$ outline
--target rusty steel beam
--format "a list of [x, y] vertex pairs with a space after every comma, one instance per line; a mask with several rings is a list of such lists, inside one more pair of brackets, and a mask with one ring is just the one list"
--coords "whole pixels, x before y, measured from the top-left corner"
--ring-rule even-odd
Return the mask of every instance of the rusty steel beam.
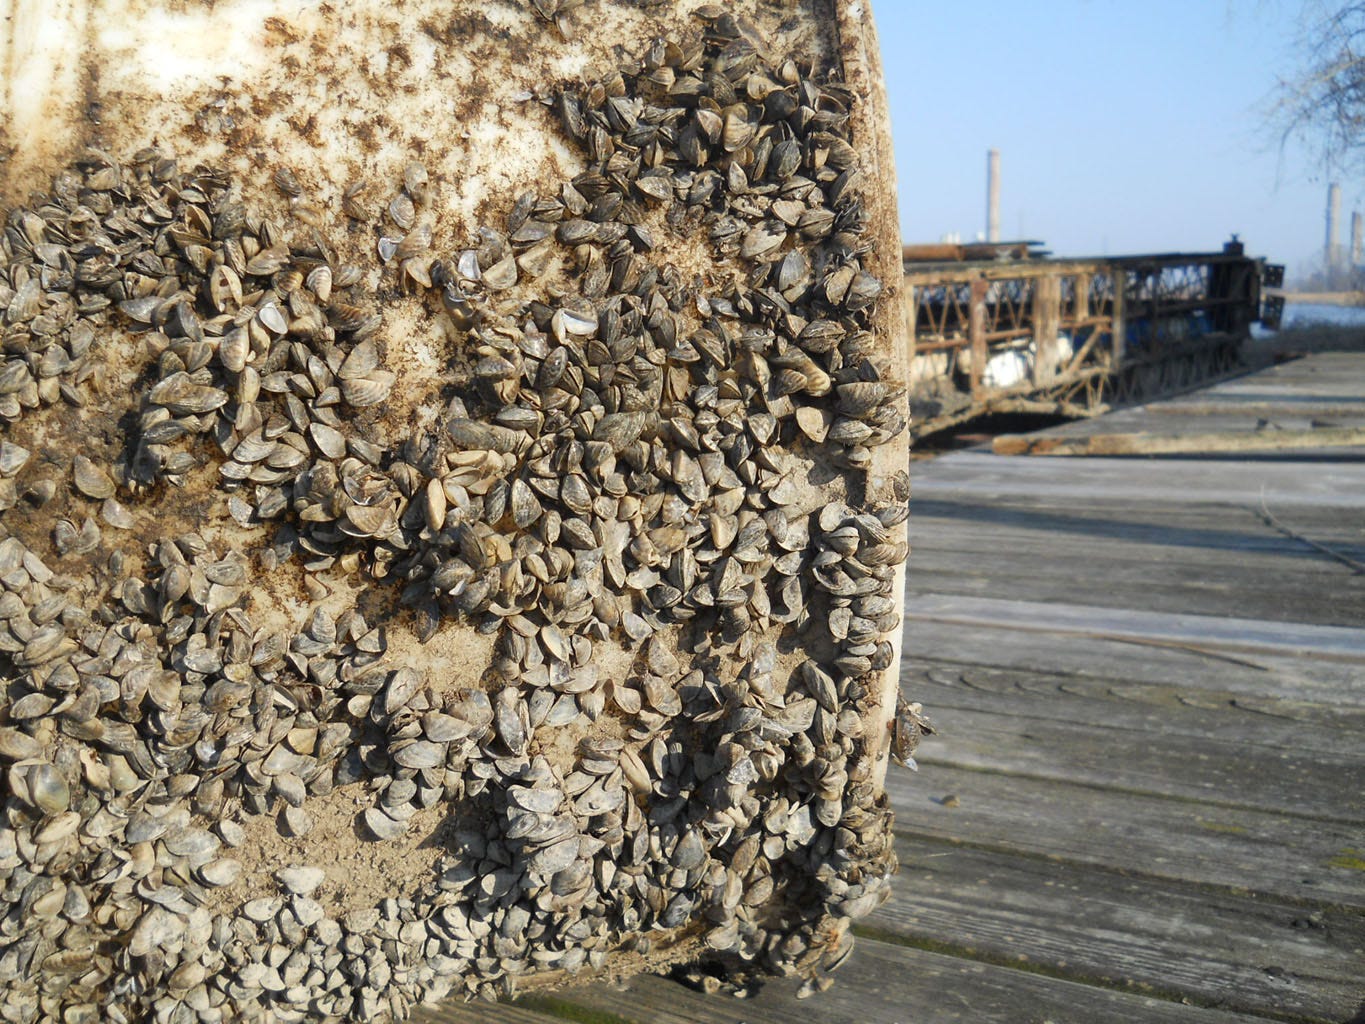
[[[904, 259], [903, 266], [906, 282], [922, 284], [940, 284], [953, 280], [965, 282], [976, 276], [997, 280], [1081, 273], [1095, 273], [1109, 267], [1118, 266], [1130, 270], [1144, 270], [1150, 273], [1173, 267], [1239, 262], [1249, 258], [1220, 252], [1186, 253], [1173, 252], [1153, 255], [1136, 255], [1117, 257], [974, 260], [932, 260]], [[954, 246], [952, 250], [965, 252], [975, 246]], [[919, 250], [927, 247], [918, 245], [904, 246], [903, 250]]]
[[1026, 241], [999, 243], [915, 243], [903, 245], [903, 261], [908, 262], [949, 262], [1029, 259], [1037, 243]]

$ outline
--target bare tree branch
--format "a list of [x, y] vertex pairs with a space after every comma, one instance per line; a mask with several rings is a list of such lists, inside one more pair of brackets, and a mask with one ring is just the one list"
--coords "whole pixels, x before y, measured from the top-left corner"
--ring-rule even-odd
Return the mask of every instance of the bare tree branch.
[[1365, 168], [1365, 0], [1342, 4], [1323, 0], [1304, 0], [1300, 46], [1303, 56], [1302, 65], [1292, 78], [1280, 80], [1272, 118], [1279, 131], [1282, 145], [1295, 138], [1318, 151], [1327, 169], [1350, 171]]

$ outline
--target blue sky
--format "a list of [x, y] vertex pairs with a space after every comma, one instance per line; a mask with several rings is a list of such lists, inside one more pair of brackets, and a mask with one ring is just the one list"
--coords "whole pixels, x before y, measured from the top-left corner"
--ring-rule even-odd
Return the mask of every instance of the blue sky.
[[[1295, 69], [1298, 0], [966, 0], [931, 5], [920, 0], [877, 0], [874, 6], [883, 53], [895, 140], [902, 230], [905, 241], [934, 241], [951, 231], [968, 240], [985, 230], [985, 151], [993, 146], [1002, 150], [1002, 237], [1043, 239], [1057, 255], [1217, 249], [1235, 231], [1253, 252], [1286, 264], [1292, 276], [1321, 253], [1327, 177], [1304, 150], [1282, 151], [1265, 125], [1277, 77]], [[1359, 182], [1343, 180], [1343, 241], [1349, 233], [1349, 212], [1365, 201]]]

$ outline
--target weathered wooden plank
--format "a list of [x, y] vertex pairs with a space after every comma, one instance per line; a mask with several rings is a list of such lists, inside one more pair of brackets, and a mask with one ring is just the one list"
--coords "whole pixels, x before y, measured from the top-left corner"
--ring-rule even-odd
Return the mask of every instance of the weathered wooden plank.
[[1023, 598], [1046, 603], [1073, 603], [1116, 608], [1140, 607], [1144, 611], [1172, 614], [1197, 613], [1208, 615], [1250, 617], [1308, 624], [1352, 627], [1365, 620], [1365, 573], [1354, 575], [1343, 565], [1345, 577], [1287, 573], [1275, 588], [1251, 588], [1237, 581], [1235, 571], [1224, 573], [1213, 569], [1202, 575], [1197, 567], [1167, 567], [1160, 563], [1109, 561], [1103, 578], [1077, 575], [1073, 561], [1061, 558], [1027, 558], [1013, 551], [1003, 567], [960, 565], [951, 553], [926, 552], [917, 550], [914, 569], [907, 576], [907, 590], [910, 595], [938, 594], [968, 597]]
[[1159, 406], [1102, 416], [1087, 424], [1071, 423], [1047, 431], [1048, 436], [1073, 439], [1122, 433], [1198, 434], [1229, 431], [1248, 432], [1252, 431], [1307, 430], [1323, 427], [1365, 429], [1365, 401], [1353, 406], [1299, 403], [1275, 404], [1271, 403], [1190, 406], [1188, 410], [1175, 409], [1167, 410]]
[[[1290, 537], [1265, 522], [1262, 508], [1235, 508], [1197, 505], [1141, 510], [1087, 507], [1079, 504], [1020, 506], [924, 501], [914, 507], [910, 533], [914, 551], [935, 550], [960, 554], [966, 562], [1002, 567], [1017, 554], [1054, 555], [1072, 563], [1091, 556], [1104, 562], [1145, 559], [1176, 569], [1182, 566], [1235, 570], [1243, 558], [1244, 585], [1255, 581], [1258, 570], [1312, 573], [1324, 568], [1339, 575], [1342, 569], [1298, 538]], [[1324, 508], [1300, 508], [1288, 511], [1270, 509], [1271, 514], [1303, 536], [1337, 547], [1352, 555], [1365, 556], [1365, 515]]]
[[[1185, 400], [1207, 397], [1211, 400], [1245, 403], [1262, 401], [1279, 402], [1328, 402], [1346, 404], [1360, 400], [1365, 391], [1358, 353], [1352, 354], [1354, 358], [1332, 359], [1328, 353], [1309, 355], [1301, 360], [1221, 383], [1205, 392], [1186, 395]], [[1281, 372], [1292, 365], [1297, 370], [1305, 369], [1309, 372]]]
[[1251, 653], [1287, 653], [1313, 657], [1365, 662], [1365, 629], [1188, 614], [1180, 615], [1090, 606], [943, 595], [923, 595], [910, 598], [904, 607], [907, 620], [998, 626], [1061, 635], [1102, 636], [1142, 641], [1195, 644], [1207, 649]]
[[[1294, 432], [1323, 429], [1365, 431], [1365, 403], [1354, 416], [1286, 413], [1266, 415], [1219, 415], [1197, 416], [1176, 415], [1147, 417], [1140, 425], [1141, 429], [1164, 433], [1243, 432]], [[1296, 459], [1320, 458], [1325, 459], [1333, 457], [1327, 453], [1314, 454], [1310, 449], [1293, 454]], [[1132, 429], [1136, 424], [1105, 425], [1105, 433], [1119, 432], [1120, 428]], [[1346, 459], [1358, 459], [1360, 454], [1352, 450], [1334, 453]]]
[[1041, 632], [970, 624], [914, 621], [908, 622], [906, 644], [912, 661], [916, 651], [930, 652], [936, 662], [1065, 675], [1093, 681], [1181, 685], [1223, 699], [1228, 693], [1251, 708], [1260, 702], [1298, 701], [1340, 707], [1347, 712], [1359, 711], [1365, 698], [1359, 663], [1262, 652], [1247, 654], [1227, 652], [1195, 642], [1186, 644]]
[[[922, 517], [937, 516], [967, 522], [981, 520], [1020, 521], [1020, 526], [1039, 526], [1028, 521], [1039, 515], [1061, 516], [1060, 526], [1076, 526], [1080, 532], [1099, 533], [1106, 523], [1123, 525], [1108, 527], [1116, 539], [1126, 539], [1121, 528], [1132, 528], [1140, 534], [1171, 528], [1193, 531], [1190, 535], [1216, 538], [1222, 531], [1242, 532], [1243, 524], [1250, 524], [1262, 505], [1259, 488], [1252, 494], [1212, 496], [1205, 502], [1203, 492], [1195, 491], [1185, 494], [1183, 503], [1171, 496], [1145, 501], [1140, 495], [1110, 494], [1101, 490], [1089, 495], [1077, 487], [1055, 492], [1044, 483], [997, 491], [982, 488], [962, 494], [949, 488], [929, 488], [931, 480], [916, 476], [916, 483], [927, 483], [911, 500], [912, 532]], [[1353, 535], [1358, 543], [1362, 517], [1361, 508], [1324, 502], [1283, 504], [1267, 493], [1267, 506], [1277, 514], [1342, 530], [1343, 540]], [[1230, 538], [1257, 548], [1257, 535]], [[1273, 539], [1273, 531], [1260, 528], [1259, 537]]]
[[838, 973], [834, 987], [805, 1001], [796, 1000], [794, 980], [770, 983], [757, 996], [741, 1001], [728, 996], [707, 996], [658, 977], [635, 978], [624, 991], [601, 986], [564, 992], [564, 997], [590, 1012], [605, 1013], [633, 1024], [790, 1024], [804, 1020], [830, 1024], [1024, 1024], [1032, 1021], [1071, 1024], [1250, 1024], [1258, 1018], [1222, 1010], [1200, 1008], [1151, 997], [1126, 993], [865, 938], [859, 938], [853, 956]]
[[[1015, 545], [981, 530], [975, 550], [967, 547], [965, 536], [940, 545], [939, 539], [932, 536], [914, 548], [915, 567], [907, 573], [907, 588], [913, 592], [932, 592], [950, 581], [953, 572], [1000, 579], [1004, 598], [1015, 580], [1064, 576], [1076, 582], [1079, 592], [1103, 592], [1103, 584], [1112, 579], [1121, 586], [1110, 586], [1108, 603], [1126, 599], [1133, 608], [1144, 609], [1149, 586], [1175, 592], [1183, 588], [1197, 598], [1200, 587], [1211, 594], [1239, 591], [1248, 601], [1275, 594], [1291, 597], [1325, 596], [1324, 587], [1349, 599], [1365, 593], [1365, 572], [1354, 571], [1337, 558], [1306, 550], [1269, 556], [1247, 553], [1248, 560], [1267, 564], [1259, 572], [1237, 564], [1235, 552], [1214, 552], [1204, 558], [1187, 549], [1170, 549], [1149, 559], [1141, 557], [1141, 547], [1129, 546], [1107, 554], [1090, 548], [1103, 548], [1103, 542], [1080, 544], [1070, 550], [1063, 544], [1048, 546], [1037, 541]], [[1333, 546], [1333, 551], [1347, 558], [1365, 561], [1365, 545]], [[1081, 573], [1077, 570], [1084, 561], [1102, 562], [1105, 573]], [[1275, 586], [1265, 585], [1266, 572], [1274, 573]], [[995, 561], [981, 549], [985, 545], [994, 548]], [[1241, 614], [1240, 618], [1279, 618]], [[1060, 603], [1085, 604], [1085, 600], [1075, 599]]]
[[1365, 919], [1354, 913], [1330, 909], [1308, 910], [1291, 904], [1133, 878], [1103, 870], [1051, 860], [1018, 857], [900, 837], [896, 843], [901, 869], [890, 900], [866, 922], [866, 927], [924, 943], [940, 943], [1001, 964], [1021, 958], [1047, 971], [1137, 990], [1161, 990], [1203, 1005], [1219, 1004], [1245, 1013], [1270, 1014], [1334, 1023], [1348, 1019], [1365, 997], [1360, 968], [1365, 939]]
[[415, 1009], [410, 1019], [415, 1024], [562, 1024], [563, 1018], [546, 1014], [514, 1004], [478, 1002], [449, 1001], [432, 1006], [421, 1006]]
[[[926, 592], [943, 582], [942, 575], [955, 571], [989, 578], [998, 576], [1005, 587], [1012, 579], [1034, 575], [1049, 577], [1069, 574], [1081, 591], [1091, 591], [1112, 577], [1124, 586], [1112, 588], [1109, 603], [1125, 599], [1133, 608], [1142, 609], [1148, 585], [1170, 589], [1203, 587], [1210, 591], [1237, 591], [1253, 601], [1267, 594], [1306, 598], [1339, 594], [1348, 601], [1365, 589], [1365, 572], [1354, 570], [1337, 556], [1365, 564], [1365, 543], [1336, 541], [1308, 528], [1296, 527], [1317, 542], [1331, 547], [1332, 556], [1295, 541], [1296, 550], [1272, 552], [1252, 550], [1234, 550], [1171, 546], [1144, 558], [1148, 545], [1113, 543], [1114, 551], [1106, 552], [1103, 538], [1086, 538], [1069, 547], [1061, 537], [1049, 544], [1043, 537], [992, 536], [991, 529], [959, 530], [948, 536], [937, 536], [921, 530], [919, 543], [912, 545], [915, 565], [906, 575], [909, 592]], [[1087, 564], [1104, 565], [1104, 571], [1086, 571]], [[1239, 618], [1279, 618], [1242, 614]], [[1086, 604], [1075, 598], [1062, 604]]]
[[[1264, 593], [1305, 594], [1327, 582], [1334, 590], [1345, 588], [1352, 591], [1365, 585], [1365, 572], [1354, 571], [1334, 558], [1316, 553], [1301, 542], [1291, 542], [1295, 550], [1260, 551], [1148, 545], [1081, 537], [1072, 545], [1062, 538], [995, 536], [987, 526], [974, 530], [961, 529], [939, 535], [921, 528], [914, 551], [915, 565], [907, 577], [911, 589], [928, 589], [923, 576], [955, 569], [986, 575], [1016, 576], [1067, 573], [1082, 586], [1119, 572], [1136, 587], [1153, 584], [1193, 586], [1203, 581], [1210, 588], [1239, 589], [1251, 596]], [[1365, 559], [1365, 544], [1336, 542], [1334, 550], [1349, 557]], [[1078, 573], [1079, 566], [1088, 561], [1105, 565], [1105, 573]], [[1142, 607], [1144, 591], [1136, 588], [1123, 594], [1136, 607]], [[1275, 586], [1266, 586], [1266, 572], [1274, 573]]]
[[1049, 721], [1000, 713], [937, 708], [932, 718], [936, 733], [923, 741], [916, 758], [921, 765], [950, 765], [1192, 800], [1365, 825], [1365, 733], [1356, 735], [1357, 751], [1349, 756], [1321, 755], [1293, 748], [1278, 749], [1251, 747], [1247, 743], [1189, 736], [1163, 730], [1153, 731]]
[[1258, 507], [1263, 498], [1272, 508], [1310, 506], [1355, 509], [1365, 508], [1365, 462], [1318, 462], [1307, 459], [1193, 459], [1125, 460], [1081, 457], [1059, 461], [1006, 459], [971, 451], [950, 454], [926, 465], [913, 486], [920, 497], [1026, 498], [1046, 494], [1051, 500], [1076, 499], [1124, 504], [1181, 503], [1196, 494], [1202, 502]]
[[1306, 397], [1327, 396], [1346, 401], [1365, 392], [1351, 389], [1361, 381], [1364, 372], [1358, 352], [1315, 352], [1300, 358], [1275, 364], [1244, 375], [1220, 382], [1200, 392], [1201, 396], [1222, 396], [1239, 397], [1246, 401], [1251, 396], [1267, 395], [1279, 397]]
[[1019, 719], [1022, 727], [1035, 720], [1131, 730], [1155, 737], [1176, 736], [1195, 742], [1207, 740], [1242, 745], [1251, 757], [1258, 750], [1273, 758], [1284, 750], [1349, 758], [1360, 756], [1365, 746], [1365, 705], [1355, 709], [1278, 697], [1252, 697], [1227, 690], [1187, 685], [1178, 673], [1168, 683], [1115, 681], [1111, 679], [955, 664], [921, 659], [908, 659], [902, 674], [902, 690], [908, 700], [923, 702], [943, 738], [954, 735], [953, 725], [942, 717], [945, 710], [983, 711]]
[[[1341, 577], [1352, 575], [1350, 569], [1323, 558], [1305, 544], [1265, 525], [1258, 510], [1194, 506], [1179, 509], [1143, 510], [1140, 517], [1127, 514], [1129, 510], [1093, 510], [1077, 506], [1025, 508], [924, 501], [913, 508], [910, 536], [917, 562], [925, 552], [950, 553], [968, 564], [1005, 568], [1019, 556], [1053, 557], [1073, 567], [1087, 558], [1106, 563], [1143, 560], [1171, 571], [1209, 569], [1241, 573], [1241, 584], [1253, 583], [1262, 571], [1310, 574], [1325, 572]], [[1286, 519], [1299, 533], [1340, 548], [1350, 555], [1365, 556], [1365, 517], [1328, 509], [1298, 509]]]
[[[1239, 398], [1220, 399], [1207, 392], [1197, 398], [1154, 403], [1141, 410], [1141, 415], [1132, 420], [1155, 420], [1164, 424], [1175, 423], [1186, 417], [1192, 422], [1206, 423], [1234, 419], [1253, 422], [1266, 418], [1278, 423], [1282, 418], [1298, 421], [1322, 418], [1349, 420], [1365, 420], [1365, 398], [1326, 400], [1317, 398], [1285, 397], [1278, 400], [1255, 402]], [[1102, 429], [1107, 424], [1097, 423], [1096, 427]]]
[[1359, 353], [1323, 353], [1312, 354], [1302, 359], [1279, 364], [1256, 373], [1220, 383], [1200, 393], [1201, 397], [1220, 398], [1242, 401], [1278, 400], [1282, 401], [1295, 399], [1342, 402], [1357, 400], [1365, 392], [1362, 388], [1362, 368]]
[[1311, 427], [1305, 430], [1271, 429], [1174, 433], [1099, 431], [1080, 437], [1041, 435], [1000, 435], [993, 440], [992, 449], [995, 454], [1006, 456], [1045, 456], [1050, 457], [1107, 456], [1199, 455], [1317, 450], [1332, 448], [1365, 449], [1365, 429]]
[[1359, 868], [1362, 831], [1358, 825], [1305, 820], [1296, 816], [1097, 788], [1086, 785], [935, 765], [913, 776], [901, 770], [887, 776], [899, 832], [1040, 856], [1049, 856], [1161, 878], [1266, 893], [1294, 900], [1365, 907], [1365, 871]]

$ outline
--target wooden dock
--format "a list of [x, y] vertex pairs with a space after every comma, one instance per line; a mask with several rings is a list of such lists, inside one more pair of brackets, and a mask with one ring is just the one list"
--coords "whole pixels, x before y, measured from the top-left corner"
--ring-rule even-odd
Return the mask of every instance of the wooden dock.
[[[703, 995], [661, 978], [638, 978], [622, 990], [598, 983], [526, 1005], [424, 1009], [420, 1021], [546, 1024], [561, 1020], [664, 1024], [1152, 1022], [1365, 1022], [1365, 449], [1338, 449], [1230, 457], [1056, 458], [963, 452], [915, 465], [904, 693], [923, 704], [940, 732], [921, 746], [919, 774], [892, 772], [900, 871], [891, 900], [857, 927], [858, 945], [832, 990], [797, 1003], [794, 983], [776, 982], [750, 1001]], [[1060, 428], [1060, 434], [1365, 427], [1365, 355], [1324, 353], [1170, 401]]]

